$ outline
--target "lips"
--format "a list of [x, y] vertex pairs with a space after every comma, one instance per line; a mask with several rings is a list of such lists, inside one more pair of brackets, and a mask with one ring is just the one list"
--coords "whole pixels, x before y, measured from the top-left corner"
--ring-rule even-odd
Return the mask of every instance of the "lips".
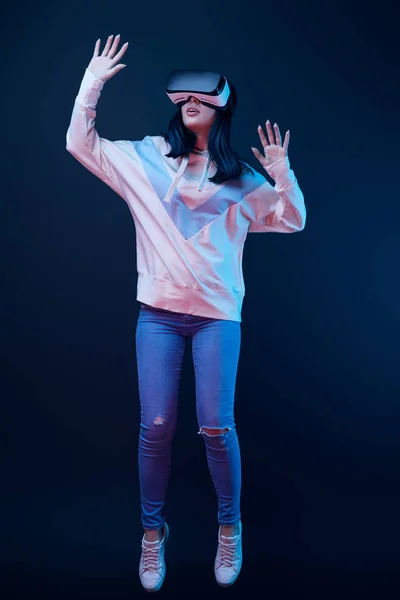
[[192, 107], [191, 107], [185, 112], [189, 113], [190, 111], [194, 111], [198, 113], [199, 111], [196, 109]]

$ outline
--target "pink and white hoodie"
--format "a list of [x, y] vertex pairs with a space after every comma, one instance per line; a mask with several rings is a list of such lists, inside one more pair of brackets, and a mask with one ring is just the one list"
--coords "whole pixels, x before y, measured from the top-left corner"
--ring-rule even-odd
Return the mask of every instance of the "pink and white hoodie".
[[242, 267], [243, 246], [249, 232], [272, 232], [291, 233], [300, 231], [305, 227], [306, 211], [303, 195], [286, 156], [265, 169], [276, 183], [275, 188], [259, 172], [245, 173], [238, 179], [216, 184], [209, 181], [217, 170], [207, 151], [191, 153], [188, 157], [166, 158], [170, 148], [162, 136], [146, 136], [140, 141], [110, 141], [99, 136], [95, 128], [96, 108], [104, 83], [86, 69], [74, 106], [66, 138], [68, 152], [125, 200], [133, 217], [136, 229], [137, 251], [137, 300], [151, 306], [176, 312], [241, 322], [241, 312], [245, 289]]

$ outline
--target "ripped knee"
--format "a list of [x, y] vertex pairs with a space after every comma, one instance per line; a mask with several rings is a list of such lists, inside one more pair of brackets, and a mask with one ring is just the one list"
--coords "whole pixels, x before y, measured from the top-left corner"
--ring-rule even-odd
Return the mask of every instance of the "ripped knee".
[[212, 427], [214, 428], [203, 427], [203, 426], [199, 428], [198, 434], [200, 434], [203, 432], [210, 436], [223, 435], [232, 428], [227, 427], [225, 428]]
[[156, 425], [163, 425], [166, 419], [159, 414], [158, 414], [156, 418], [153, 420], [153, 424]]

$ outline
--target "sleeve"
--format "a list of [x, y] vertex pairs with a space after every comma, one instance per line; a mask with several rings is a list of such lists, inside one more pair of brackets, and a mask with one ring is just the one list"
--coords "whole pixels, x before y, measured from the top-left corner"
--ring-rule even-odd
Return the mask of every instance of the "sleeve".
[[273, 187], [267, 180], [252, 193], [252, 201], [253, 207], [250, 226], [247, 232], [252, 233], [274, 232], [281, 233], [292, 233], [301, 231], [305, 228], [306, 216], [306, 209], [303, 195], [293, 171], [290, 167], [289, 159], [286, 155], [265, 169], [277, 184]]
[[110, 141], [99, 136], [95, 128], [96, 106], [105, 82], [99, 79], [86, 69], [73, 109], [70, 123], [66, 136], [66, 150], [84, 166], [98, 177], [125, 200], [124, 192], [123, 192], [119, 166], [123, 164], [124, 160], [132, 145], [130, 141]]

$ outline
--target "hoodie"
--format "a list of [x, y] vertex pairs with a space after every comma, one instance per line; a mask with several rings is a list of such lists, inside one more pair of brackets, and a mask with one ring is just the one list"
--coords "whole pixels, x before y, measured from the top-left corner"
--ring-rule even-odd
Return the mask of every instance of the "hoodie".
[[104, 83], [86, 69], [74, 104], [70, 123], [66, 136], [66, 149], [82, 165], [99, 178], [126, 202], [135, 224], [137, 259], [137, 299], [140, 303], [175, 312], [240, 322], [245, 289], [242, 267], [243, 247], [248, 233], [263, 232], [295, 233], [300, 231], [305, 227], [306, 213], [304, 198], [287, 156], [267, 167], [266, 171], [276, 184], [272, 186], [263, 175], [252, 169], [251, 173], [244, 173], [237, 179], [218, 184], [209, 181], [218, 169], [207, 152], [195, 150], [187, 156], [175, 158], [166, 157], [171, 148], [163, 137], [147, 135], [140, 141], [125, 140], [111, 141], [99, 136], [95, 128], [96, 108]]

